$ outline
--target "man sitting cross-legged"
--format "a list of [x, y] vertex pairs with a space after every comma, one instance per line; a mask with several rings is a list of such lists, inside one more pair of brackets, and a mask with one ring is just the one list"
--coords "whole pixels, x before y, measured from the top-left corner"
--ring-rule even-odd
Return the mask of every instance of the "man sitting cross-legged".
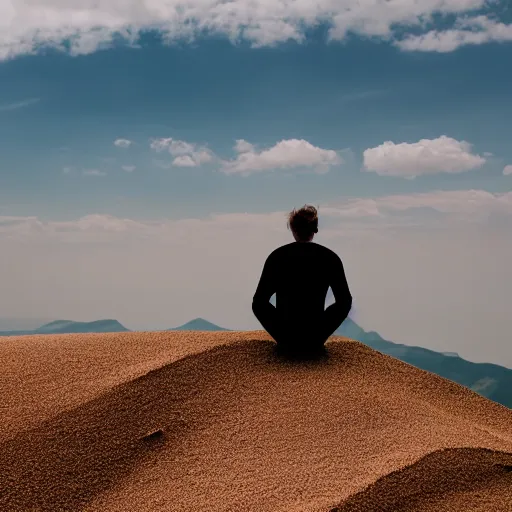
[[[253, 299], [252, 308], [254, 314], [264, 328], [276, 341], [279, 350], [289, 353], [305, 354], [322, 352], [329, 336], [338, 328], [348, 315], [352, 305], [352, 298], [346, 279], [342, 261], [334, 251], [312, 241], [314, 234], [318, 232], [318, 219], [316, 207], [306, 205], [298, 210], [293, 210], [289, 215], [288, 225], [296, 241], [275, 249], [267, 258]], [[330, 286], [336, 302], [324, 310], [327, 291]], [[269, 301], [275, 292], [276, 302], [275, 308]]]

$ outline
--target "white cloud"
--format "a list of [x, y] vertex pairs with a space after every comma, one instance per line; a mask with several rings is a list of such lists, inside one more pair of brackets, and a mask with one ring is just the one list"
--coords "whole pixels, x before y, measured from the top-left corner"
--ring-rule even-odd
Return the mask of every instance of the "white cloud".
[[120, 138], [114, 141], [114, 145], [118, 147], [123, 148], [125, 149], [130, 147], [133, 143], [133, 142], [127, 139]]
[[216, 158], [214, 154], [208, 147], [171, 138], [161, 138], [159, 139], [153, 139], [150, 143], [150, 148], [157, 152], [167, 151], [173, 156], [172, 165], [183, 167], [195, 167], [212, 161]]
[[192, 156], [196, 162], [200, 164], [205, 163], [207, 163], [211, 161], [215, 158], [212, 152], [207, 148], [202, 148], [192, 154]]
[[198, 165], [190, 155], [182, 155], [177, 157], [172, 161], [172, 165], [176, 166], [185, 167], [194, 167]]
[[237, 139], [234, 148], [233, 148], [235, 152], [239, 153], [250, 152], [255, 150], [254, 145], [248, 142], [243, 139]]
[[[65, 3], [61, 0], [42, 0], [31, 2], [23, 0], [3, 0], [0, 4], [0, 60], [12, 58], [23, 54], [32, 54], [49, 47], [75, 55], [87, 54], [111, 46], [118, 41], [135, 46], [143, 30], [159, 30], [165, 42], [171, 43], [179, 40], [189, 42], [204, 33], [228, 37], [234, 44], [244, 38], [255, 46], [271, 46], [287, 40], [303, 41], [307, 30], [324, 21], [331, 26], [329, 38], [342, 40], [350, 33], [390, 40], [396, 36], [395, 27], [399, 27], [401, 32], [420, 27], [431, 21], [433, 14], [449, 14], [460, 15], [484, 8], [492, 8], [494, 3], [483, 0], [391, 0], [383, 3], [373, 0], [319, 0], [315, 2], [284, 0], [234, 0], [227, 2], [220, 0], [190, 0], [184, 3], [179, 0], [141, 0], [137, 1], [87, 0]], [[466, 40], [473, 38], [473, 43], [507, 39], [509, 27], [490, 20], [475, 18], [482, 25], [485, 36], [463, 35]], [[425, 45], [407, 37], [400, 43], [406, 50]], [[440, 44], [429, 44], [437, 50]], [[445, 41], [441, 46], [450, 47]]]
[[27, 99], [22, 101], [14, 102], [6, 104], [0, 105], [0, 112], [16, 110], [19, 109], [24, 108], [39, 102], [41, 100], [38, 98], [30, 98], [32, 99]]
[[410, 178], [426, 174], [434, 174], [443, 172], [450, 173], [458, 173], [478, 168], [486, 162], [485, 158], [471, 153], [471, 145], [464, 141], [458, 141], [444, 135], [435, 139], [423, 139], [415, 143], [395, 143], [391, 141], [387, 141], [376, 147], [365, 150], [363, 156], [365, 170], [375, 172], [381, 175]]
[[312, 167], [316, 173], [326, 173], [332, 165], [340, 165], [343, 161], [341, 157], [336, 151], [324, 149], [315, 146], [303, 139], [294, 139], [282, 140], [270, 148], [258, 152], [252, 144], [241, 139], [236, 141], [235, 150], [238, 154], [234, 160], [224, 161], [221, 170], [227, 174], [238, 174], [247, 175], [253, 172], [275, 169], [285, 169], [303, 167]]
[[512, 41], [512, 24], [505, 24], [485, 16], [481, 15], [476, 17], [464, 18], [459, 19], [453, 28], [440, 31], [436, 30], [432, 30], [426, 33], [418, 35], [409, 35], [394, 44], [404, 50], [411, 51], [437, 52], [444, 53], [453, 51], [463, 46], [481, 44], [491, 42], [503, 42]]
[[85, 169], [82, 174], [86, 176], [106, 176], [106, 172], [95, 169]]
[[167, 150], [173, 155], [181, 155], [193, 152], [194, 150], [194, 145], [181, 140], [177, 140], [172, 138], [161, 138], [152, 140], [150, 144], [150, 148], [158, 152]]
[[130, 173], [134, 171], [136, 168], [136, 166], [132, 165], [123, 165], [122, 168], [125, 171]]
[[506, 165], [503, 170], [503, 174], [506, 175], [512, 175], [512, 165]]

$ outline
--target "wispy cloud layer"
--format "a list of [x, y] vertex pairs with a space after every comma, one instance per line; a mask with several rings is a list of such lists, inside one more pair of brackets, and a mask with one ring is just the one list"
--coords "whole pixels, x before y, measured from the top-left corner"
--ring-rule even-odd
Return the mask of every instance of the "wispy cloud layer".
[[[422, 225], [428, 227], [460, 226], [468, 222], [484, 223], [494, 218], [501, 217], [512, 219], [512, 193], [495, 194], [482, 190], [461, 190], [457, 191], [438, 191], [405, 195], [393, 195], [374, 198], [353, 198], [321, 205], [319, 211], [322, 235], [335, 236], [340, 233], [356, 233], [361, 234], [369, 229], [380, 230], [387, 228], [406, 227]], [[88, 215], [74, 221], [43, 221], [36, 217], [0, 216], [0, 237], [57, 236], [66, 238], [88, 240], [103, 236], [107, 233], [144, 237], [153, 236], [157, 238], [178, 241], [184, 237], [191, 240], [194, 236], [215, 237], [225, 230], [239, 229], [242, 234], [256, 230], [269, 233], [286, 232], [286, 211], [259, 214], [244, 213], [212, 214], [206, 218], [194, 218], [174, 220], [142, 221], [97, 214]], [[437, 215], [428, 215], [429, 211]]]
[[24, 108], [30, 106], [39, 102], [41, 100], [38, 98], [31, 98], [21, 101], [8, 103], [4, 104], [0, 104], [0, 112], [10, 111]]
[[336, 217], [351, 218], [383, 218], [390, 214], [394, 220], [400, 219], [395, 214], [400, 213], [409, 213], [422, 209], [429, 209], [452, 218], [458, 222], [464, 221], [487, 220], [490, 215], [499, 215], [512, 216], [512, 192], [495, 194], [482, 190], [457, 190], [453, 191], [437, 191], [404, 195], [394, 195], [384, 196], [372, 199], [351, 199], [338, 204], [334, 203], [322, 209], [322, 214]]
[[506, 165], [503, 170], [503, 174], [506, 175], [512, 175], [512, 165]]
[[458, 19], [453, 28], [446, 30], [432, 30], [420, 35], [409, 35], [395, 44], [402, 49], [409, 51], [417, 51], [430, 52], [434, 51], [444, 53], [451, 52], [463, 46], [483, 44], [490, 42], [503, 42], [512, 41], [512, 24], [505, 24], [482, 15], [474, 17], [466, 17]]
[[[306, 30], [325, 22], [330, 26], [329, 35], [330, 40], [343, 40], [350, 34], [392, 41], [404, 50], [450, 51], [464, 44], [480, 44], [490, 41], [511, 41], [511, 26], [494, 18], [500, 5], [506, 5], [505, 0], [489, 2], [485, 0], [391, 0], [384, 2], [373, 0], [320, 0], [313, 2], [286, 0], [234, 0], [227, 2], [220, 0], [190, 0], [185, 3], [175, 0], [142, 0], [136, 1], [86, 0], [76, 3], [64, 3], [59, 0], [44, 0], [29, 3], [23, 0], [0, 0], [0, 60], [37, 52], [41, 49], [49, 47], [75, 55], [86, 54], [108, 47], [119, 41], [132, 45], [136, 45], [143, 30], [158, 30], [165, 42], [183, 41], [188, 42], [203, 34], [223, 35], [235, 43], [243, 39], [255, 46], [271, 46], [287, 40], [304, 41]], [[455, 25], [437, 31], [432, 26], [435, 15], [456, 15]], [[430, 30], [421, 36], [416, 32], [428, 26]], [[473, 15], [480, 9], [479, 16]]]
[[95, 176], [99, 177], [106, 176], [106, 172], [96, 169], [86, 169], [81, 173], [85, 176]]

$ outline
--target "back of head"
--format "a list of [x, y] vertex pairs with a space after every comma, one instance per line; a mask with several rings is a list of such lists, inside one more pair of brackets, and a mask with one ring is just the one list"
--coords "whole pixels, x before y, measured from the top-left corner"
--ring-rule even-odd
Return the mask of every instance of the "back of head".
[[307, 241], [311, 240], [314, 234], [318, 232], [318, 216], [317, 209], [313, 206], [309, 205], [306, 205], [298, 210], [293, 209], [288, 216], [288, 228], [291, 229], [297, 241]]

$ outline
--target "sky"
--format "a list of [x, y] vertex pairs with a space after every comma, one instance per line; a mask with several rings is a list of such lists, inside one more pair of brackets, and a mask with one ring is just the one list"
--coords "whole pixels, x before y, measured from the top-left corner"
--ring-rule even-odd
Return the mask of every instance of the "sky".
[[471, 361], [496, 363], [512, 368], [510, 313], [512, 293], [512, 8], [507, 0], [231, 0], [121, 0], [39, 1], [0, 0], [0, 318], [65, 318], [80, 322], [113, 317], [131, 329], [165, 329], [201, 317], [227, 328], [239, 330], [262, 329], [250, 307], [267, 254], [294, 239], [286, 226], [287, 213], [308, 203], [319, 208], [319, 231], [313, 241], [333, 249], [342, 259], [354, 301], [350, 316], [366, 330], [375, 330], [388, 340], [443, 351], [452, 351]]

